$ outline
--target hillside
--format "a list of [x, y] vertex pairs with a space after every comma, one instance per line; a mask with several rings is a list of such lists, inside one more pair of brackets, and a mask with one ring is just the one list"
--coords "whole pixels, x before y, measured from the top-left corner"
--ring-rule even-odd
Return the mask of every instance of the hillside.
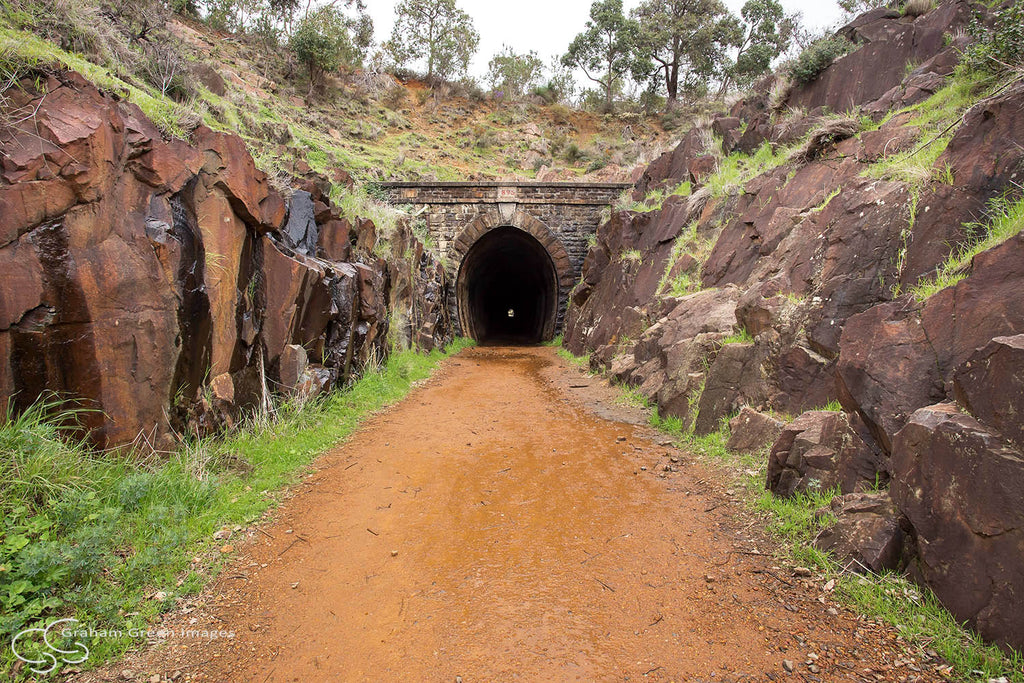
[[[270, 48], [253, 37], [219, 33], [202, 24], [173, 15], [165, 17], [162, 36], [166, 41], [173, 85], [164, 94], [144, 68], [122, 62], [72, 55], [30, 33], [12, 27], [10, 14], [0, 27], [0, 48], [8, 77], [25, 64], [61, 63], [141, 106], [168, 137], [188, 138], [198, 123], [242, 136], [260, 168], [286, 188], [289, 176], [305, 176], [312, 172], [336, 179], [341, 171], [360, 183], [376, 180], [462, 180], [512, 178], [575, 179], [625, 179], [636, 165], [647, 163], [669, 137], [655, 118], [638, 115], [600, 116], [534, 97], [518, 102], [495, 102], [478, 89], [442, 83], [431, 87], [415, 79], [400, 81], [395, 76], [360, 70], [350, 74], [329, 76], [324, 87], [311, 93], [303, 69], [283, 47]], [[116, 35], [107, 39], [128, 55], [132, 50]]]

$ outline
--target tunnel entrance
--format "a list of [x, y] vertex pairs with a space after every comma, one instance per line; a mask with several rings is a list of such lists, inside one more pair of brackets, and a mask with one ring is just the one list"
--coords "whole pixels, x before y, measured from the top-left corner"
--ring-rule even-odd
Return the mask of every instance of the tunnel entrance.
[[469, 250], [463, 260], [457, 277], [457, 296], [463, 332], [480, 343], [535, 343], [553, 338], [558, 295], [558, 281], [552, 259], [541, 243], [530, 234], [517, 228], [506, 226], [493, 229], [481, 237]]

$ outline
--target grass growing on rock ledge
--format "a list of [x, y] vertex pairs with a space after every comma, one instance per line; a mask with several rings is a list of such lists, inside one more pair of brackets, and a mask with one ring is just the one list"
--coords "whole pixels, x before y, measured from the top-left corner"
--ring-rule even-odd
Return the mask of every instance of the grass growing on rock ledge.
[[968, 269], [974, 257], [987, 250], [995, 247], [1020, 233], [1024, 227], [1024, 196], [1018, 196], [1022, 188], [1015, 188], [1017, 195], [1003, 194], [993, 198], [989, 203], [987, 212], [988, 220], [984, 222], [968, 223], [964, 227], [969, 235], [967, 242], [953, 252], [931, 278], [926, 279], [910, 290], [918, 301], [924, 301], [940, 291], [955, 285], [967, 276]]
[[[755, 453], [735, 453], [726, 447], [730, 434], [728, 418], [723, 418], [717, 430], [699, 437], [677, 417], [659, 415], [657, 408], [651, 408], [650, 425], [672, 437], [676, 445], [695, 455], [705, 463], [725, 470], [748, 508], [764, 517], [768, 533], [778, 544], [775, 554], [781, 562], [811, 568], [824, 587], [833, 581], [832, 596], [868, 617], [895, 626], [906, 642], [924, 652], [934, 652], [948, 664], [939, 671], [949, 679], [957, 681], [1001, 680], [1024, 683], [1024, 653], [1005, 653], [956, 621], [929, 589], [918, 586], [902, 575], [888, 573], [864, 576], [851, 572], [813, 545], [814, 536], [833, 521], [831, 514], [817, 515], [817, 510], [828, 506], [837, 491], [810, 491], [783, 500], [766, 490], [767, 448]], [[563, 348], [558, 351], [559, 356], [585, 369], [589, 369], [589, 357], [577, 357]], [[642, 407], [650, 403], [629, 387], [619, 387], [624, 391], [625, 401]], [[841, 410], [841, 405], [830, 403], [825, 410]]]
[[[297, 481], [316, 457], [349, 436], [369, 414], [404, 397], [416, 382], [428, 377], [441, 360], [471, 344], [459, 339], [444, 353], [421, 354], [411, 351], [393, 354], [381, 370], [367, 374], [349, 388], [300, 406], [285, 404], [274, 422], [257, 422], [225, 438], [189, 443], [168, 458], [98, 456], [68, 438], [59, 418], [75, 420], [74, 413], [54, 416], [54, 404], [41, 403], [21, 415], [0, 421], [0, 513], [5, 525], [0, 550], [0, 640], [9, 644], [12, 634], [30, 626], [43, 626], [62, 616], [78, 618], [82, 628], [121, 630], [122, 637], [85, 639], [91, 655], [85, 666], [95, 666], [136, 644], [128, 629], [145, 629], [160, 614], [198, 592], [219, 571], [233, 541], [213, 536], [220, 529], [225, 536], [259, 523], [289, 485]], [[12, 673], [16, 662], [9, 647], [0, 650], [0, 672]]]

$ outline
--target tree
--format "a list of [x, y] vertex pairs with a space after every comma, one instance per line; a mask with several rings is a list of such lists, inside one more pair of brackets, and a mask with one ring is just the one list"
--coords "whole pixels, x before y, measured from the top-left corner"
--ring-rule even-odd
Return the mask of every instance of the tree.
[[655, 72], [663, 79], [667, 95], [667, 107], [672, 108], [682, 93], [692, 96], [703, 94], [712, 79], [722, 77], [729, 62], [727, 54], [730, 48], [738, 46], [742, 40], [743, 33], [738, 19], [730, 13], [720, 0], [645, 0], [632, 12], [640, 27], [640, 46], [657, 66]]
[[588, 79], [600, 85], [604, 95], [604, 110], [610, 112], [613, 108], [613, 98], [617, 83], [627, 75], [643, 71], [642, 65], [638, 63], [636, 50], [640, 31], [639, 23], [624, 16], [622, 0], [598, 0], [591, 5], [590, 17], [585, 26], [585, 30], [574, 38], [561, 62], [566, 66], [581, 69]]
[[347, 7], [355, 6], [358, 12], [356, 17], [349, 17], [334, 4], [325, 6], [309, 14], [298, 22], [289, 42], [289, 46], [298, 59], [308, 67], [310, 78], [310, 92], [322, 82], [324, 73], [336, 70], [342, 65], [355, 66], [360, 64], [372, 40], [372, 20], [364, 13], [362, 0], [348, 0], [343, 4]]
[[494, 56], [489, 63], [488, 80], [493, 91], [501, 91], [505, 99], [513, 100], [521, 97], [539, 84], [543, 74], [544, 64], [534, 51], [523, 54], [516, 54], [510, 46], [504, 46], [502, 51]]
[[786, 15], [778, 0], [748, 0], [740, 10], [745, 24], [743, 38], [738, 51], [735, 62], [727, 71], [720, 90], [720, 94], [724, 93], [732, 83], [745, 87], [770, 68], [771, 62], [787, 50], [798, 25], [799, 19], [798, 15]]
[[391, 37], [384, 47], [398, 66], [425, 59], [427, 67], [426, 76], [429, 81], [436, 78], [448, 80], [464, 75], [468, 70], [469, 63], [479, 44], [479, 35], [474, 28], [471, 17], [456, 6], [455, 0], [401, 0], [396, 7], [396, 18]]

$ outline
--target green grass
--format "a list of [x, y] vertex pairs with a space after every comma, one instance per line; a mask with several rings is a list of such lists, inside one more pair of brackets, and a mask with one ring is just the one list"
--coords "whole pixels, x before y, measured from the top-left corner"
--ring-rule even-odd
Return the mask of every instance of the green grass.
[[8, 55], [7, 59], [16, 60], [24, 67], [35, 68], [62, 66], [80, 73], [100, 88], [122, 95], [140, 107], [165, 135], [181, 138], [187, 137], [179, 122], [187, 109], [160, 95], [152, 87], [130, 84], [119, 78], [107, 68], [93, 63], [80, 56], [67, 52], [29, 32], [14, 29], [0, 22], [0, 52]]
[[695, 220], [689, 224], [675, 240], [670, 256], [666, 261], [665, 269], [658, 286], [658, 293], [676, 297], [680, 297], [700, 291], [703, 287], [698, 268], [696, 274], [686, 270], [673, 277], [671, 273], [676, 264], [684, 255], [688, 255], [695, 259], [699, 267], [703, 264], [713, 248], [715, 241], [711, 238], [700, 239], [697, 230], [698, 225]]
[[[403, 397], [416, 382], [425, 378], [448, 353], [420, 354], [408, 351], [392, 355], [382, 370], [365, 375], [350, 388], [299, 408], [285, 404], [275, 422], [254, 424], [224, 439], [191, 442], [166, 459], [96, 455], [67, 438], [67, 428], [58, 424], [75, 420], [75, 414], [53, 414], [55, 404], [39, 404], [19, 416], [9, 416], [0, 426], [0, 515], [5, 520], [0, 555], [0, 638], [5, 639], [25, 627], [71, 616], [92, 628], [128, 630], [148, 626], [159, 613], [176, 607], [176, 599], [197, 594], [220, 568], [225, 556], [219, 549], [226, 541], [213, 539], [214, 531], [258, 524], [281, 497], [282, 489], [297, 481], [316, 457], [349, 436], [367, 415]], [[136, 641], [127, 636], [86, 641], [92, 654], [87, 665], [94, 666], [131, 648]], [[10, 671], [14, 661], [9, 647], [0, 651], [0, 671]], [[461, 339], [448, 349], [453, 354], [469, 344]], [[164, 601], [150, 599], [158, 590], [166, 594]]]
[[968, 241], [948, 257], [932, 277], [925, 279], [912, 288], [911, 292], [918, 301], [924, 301], [942, 290], [955, 285], [966, 277], [973, 258], [984, 251], [995, 247], [1020, 233], [1024, 225], [1024, 196], [1014, 197], [1007, 192], [990, 200], [987, 211], [988, 221], [969, 223], [964, 226], [969, 235]]
[[753, 343], [754, 339], [752, 335], [744, 328], [741, 328], [729, 336], [721, 340], [719, 343], [723, 346], [731, 344], [738, 344]]
[[757, 176], [785, 164], [790, 158], [793, 148], [784, 148], [774, 149], [772, 145], [766, 141], [751, 156], [738, 152], [734, 152], [720, 161], [717, 171], [709, 177], [705, 184], [713, 197], [720, 198], [727, 196]]
[[[968, 682], [1004, 676], [1014, 683], [1024, 683], [1024, 657], [1019, 653], [1005, 653], [995, 646], [984, 643], [978, 635], [957, 622], [928, 589], [917, 586], [904, 577], [892, 574], [862, 576], [845, 570], [830, 555], [815, 548], [812, 539], [833, 521], [831, 514], [817, 515], [817, 511], [828, 506], [837, 491], [807, 491], [786, 499], [777, 497], [765, 490], [767, 459], [767, 448], [755, 453], [734, 453], [726, 447], [730, 434], [727, 417], [723, 418], [717, 430], [705, 436], [698, 436], [677, 417], [661, 417], [654, 406], [649, 417], [650, 425], [672, 437], [676, 444], [710, 464], [722, 467], [729, 473], [750, 509], [763, 516], [767, 530], [777, 544], [774, 555], [783, 563], [810, 568], [819, 573], [823, 582], [835, 579], [834, 597], [869, 617], [894, 626], [912, 647], [934, 651], [950, 665], [944, 676], [951, 680]], [[581, 361], [563, 349], [559, 355], [575, 363]], [[837, 402], [829, 402], [825, 410], [842, 410]]]
[[639, 264], [642, 260], [642, 253], [637, 249], [626, 249], [621, 252], [620, 256], [620, 260], [629, 262], [633, 264]]
[[869, 165], [862, 174], [867, 177], [902, 181], [918, 188], [930, 181], [952, 182], [952, 175], [948, 167], [936, 168], [936, 162], [951, 140], [964, 113], [990, 91], [980, 75], [957, 73], [948, 84], [926, 100], [897, 112], [890, 112], [878, 125], [883, 125], [896, 115], [911, 114], [907, 125], [919, 127], [918, 144], [911, 149], [885, 158], [877, 163]]

